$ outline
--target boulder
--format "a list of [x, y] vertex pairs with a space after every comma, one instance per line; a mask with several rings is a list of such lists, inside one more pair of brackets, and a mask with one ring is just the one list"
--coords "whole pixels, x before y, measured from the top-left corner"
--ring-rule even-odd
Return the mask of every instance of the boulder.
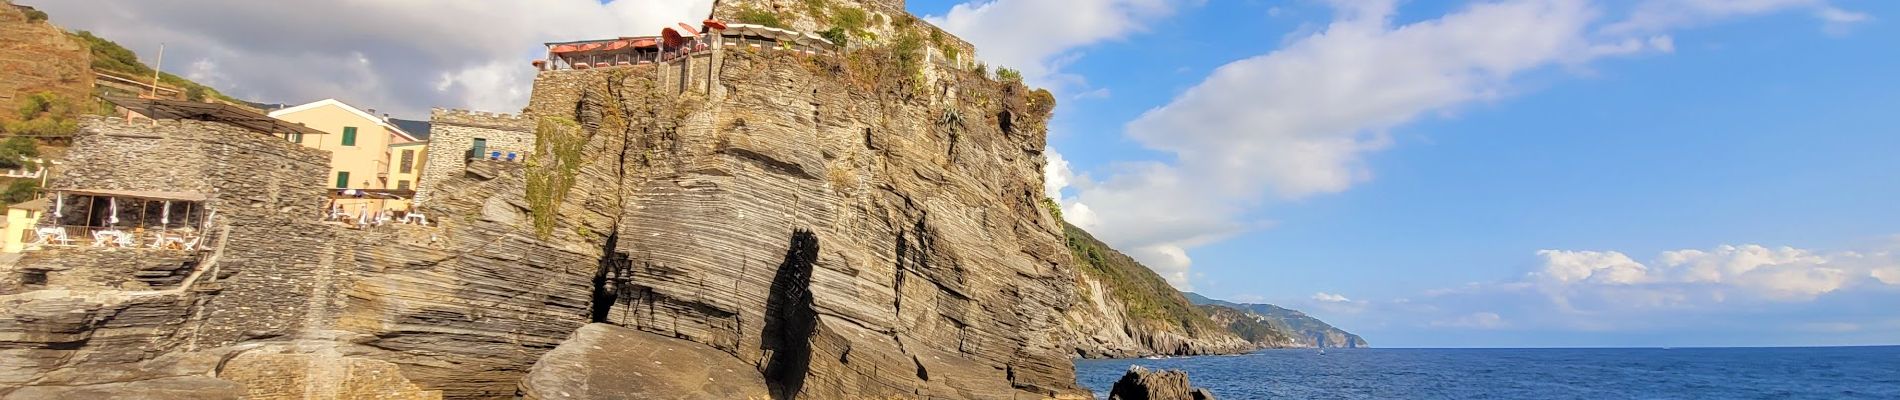
[[690, 341], [670, 338], [607, 324], [596, 323], [583, 326], [571, 338], [543, 356], [520, 382], [520, 397], [526, 399], [767, 399], [770, 395], [763, 377], [756, 368], [716, 349]]
[[1185, 372], [1178, 370], [1164, 370], [1152, 371], [1139, 366], [1131, 366], [1125, 375], [1114, 384], [1110, 393], [1110, 400], [1214, 400], [1213, 394], [1205, 389], [1192, 387]]

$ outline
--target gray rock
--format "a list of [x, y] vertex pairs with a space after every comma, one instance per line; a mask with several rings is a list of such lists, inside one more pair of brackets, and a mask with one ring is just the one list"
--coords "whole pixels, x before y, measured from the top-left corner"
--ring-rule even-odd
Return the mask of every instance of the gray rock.
[[770, 396], [763, 377], [754, 367], [713, 348], [698, 343], [665, 337], [607, 324], [588, 324], [577, 331], [571, 338], [543, 356], [522, 380], [520, 394], [523, 399], [763, 399]]
[[1213, 394], [1205, 389], [1192, 387], [1185, 372], [1178, 370], [1164, 370], [1152, 371], [1139, 366], [1131, 366], [1125, 375], [1113, 385], [1110, 395], [1110, 400], [1214, 400]]

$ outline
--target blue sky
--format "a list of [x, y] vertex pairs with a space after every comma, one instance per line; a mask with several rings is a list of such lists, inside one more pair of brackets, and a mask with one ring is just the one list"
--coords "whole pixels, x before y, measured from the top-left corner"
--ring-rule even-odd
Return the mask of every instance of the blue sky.
[[[1032, 84], [1051, 88], [1062, 101], [1051, 129], [1051, 187], [1069, 219], [1147, 264], [1179, 287], [1226, 300], [1275, 303], [1308, 311], [1384, 346], [1636, 346], [1900, 344], [1900, 195], [1900, 35], [1900, 2], [1859, 0], [908, 0], [910, 10], [976, 44], [985, 62], [1021, 69]], [[432, 106], [514, 112], [525, 104], [541, 42], [647, 34], [703, 15], [711, 0], [420, 0], [357, 2], [18, 0], [49, 12], [57, 24], [110, 37], [150, 60], [166, 42], [165, 68], [243, 99], [291, 104], [331, 98], [420, 120]]]
[[[1563, 14], [1571, 4], [1591, 15], [1574, 31], [1590, 43], [1620, 45], [1625, 35], [1641, 45], [1572, 60], [1559, 53], [1479, 80], [1480, 96], [1433, 103], [1395, 123], [1354, 125], [1345, 136], [1370, 144], [1352, 152], [1351, 178], [1282, 195], [1287, 184], [1268, 177], [1212, 205], [1231, 208], [1211, 215], [1241, 224], [1183, 246], [1188, 264], [1139, 248], [1175, 239], [1127, 232], [1181, 222], [1188, 238], [1203, 232], [1169, 214], [1193, 214], [1201, 203], [1136, 196], [1163, 216], [1091, 227], [1185, 287], [1216, 298], [1300, 307], [1387, 346], [1648, 346], [1900, 344], [1900, 278], [1878, 278], [1895, 265], [1890, 249], [1900, 248], [1900, 114], [1900, 31], [1888, 21], [1900, 8], [1890, 1], [1767, 1], [1709, 5], [1750, 8], [1719, 10], [1667, 1], [1407, 1], [1386, 12], [1386, 31], [1453, 20], [1476, 4], [1567, 3], [1541, 15]], [[1167, 12], [1129, 11], [1136, 26], [1122, 34], [1065, 48], [1038, 61], [1050, 76], [1039, 81], [1063, 94], [1051, 142], [1073, 172], [1100, 182], [1130, 175], [1129, 163], [1153, 162], [1187, 171], [1185, 157], [1219, 152], [1169, 149], [1168, 139], [1190, 133], [1164, 130], [1144, 142], [1135, 123], [1145, 113], [1177, 103], [1224, 64], [1297, 50], [1351, 12], [1324, 1], [1131, 2], [1129, 8], [1166, 4]], [[1201, 128], [1196, 122], [1283, 108], [1322, 114], [1328, 109], [1268, 102], [1225, 110], [1197, 110], [1180, 131]], [[1301, 145], [1238, 125], [1214, 125], [1231, 131], [1200, 135], [1240, 146]], [[912, 12], [956, 20], [957, 1], [910, 1]], [[1231, 184], [1161, 185], [1187, 197], [1222, 197], [1207, 190]], [[1262, 158], [1223, 168], [1301, 169]], [[983, 48], [1011, 45], [967, 29], [959, 33]], [[1598, 271], [1592, 278], [1558, 278], [1555, 268]], [[1073, 185], [1062, 192], [1067, 206], [1090, 201]], [[1610, 275], [1626, 260], [1639, 265], [1640, 277]], [[1096, 213], [1131, 213], [1135, 207], [1090, 205]], [[1181, 172], [1178, 179], [1256, 179]], [[962, 6], [1010, 9], [1006, 0]], [[1663, 252], [1699, 251], [1667, 261]], [[1319, 69], [1309, 73], [1383, 73]], [[1418, 40], [1457, 40], [1454, 34]], [[1281, 97], [1305, 92], [1254, 93]]]

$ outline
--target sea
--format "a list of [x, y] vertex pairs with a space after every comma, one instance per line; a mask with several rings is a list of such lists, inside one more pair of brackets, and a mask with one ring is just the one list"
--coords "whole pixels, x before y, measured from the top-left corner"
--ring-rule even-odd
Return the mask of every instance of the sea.
[[1873, 347], [1494, 349], [1327, 349], [1323, 354], [1313, 349], [1274, 349], [1242, 355], [1147, 359], [1077, 360], [1078, 381], [1102, 399], [1130, 365], [1187, 371], [1194, 386], [1207, 388], [1220, 399], [1869, 399], [1900, 400], [1900, 346]]

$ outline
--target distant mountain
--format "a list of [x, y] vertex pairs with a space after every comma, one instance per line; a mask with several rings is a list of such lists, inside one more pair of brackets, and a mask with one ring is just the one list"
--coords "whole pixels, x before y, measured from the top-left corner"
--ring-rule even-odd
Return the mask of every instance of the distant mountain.
[[1324, 347], [1369, 347], [1368, 343], [1358, 335], [1344, 331], [1300, 311], [1269, 304], [1256, 304], [1236, 303], [1213, 299], [1191, 292], [1183, 292], [1184, 296], [1193, 304], [1204, 306], [1216, 306], [1246, 311], [1271, 320], [1276, 321], [1300, 335], [1294, 339], [1298, 346], [1319, 346], [1315, 338], [1325, 337]]

